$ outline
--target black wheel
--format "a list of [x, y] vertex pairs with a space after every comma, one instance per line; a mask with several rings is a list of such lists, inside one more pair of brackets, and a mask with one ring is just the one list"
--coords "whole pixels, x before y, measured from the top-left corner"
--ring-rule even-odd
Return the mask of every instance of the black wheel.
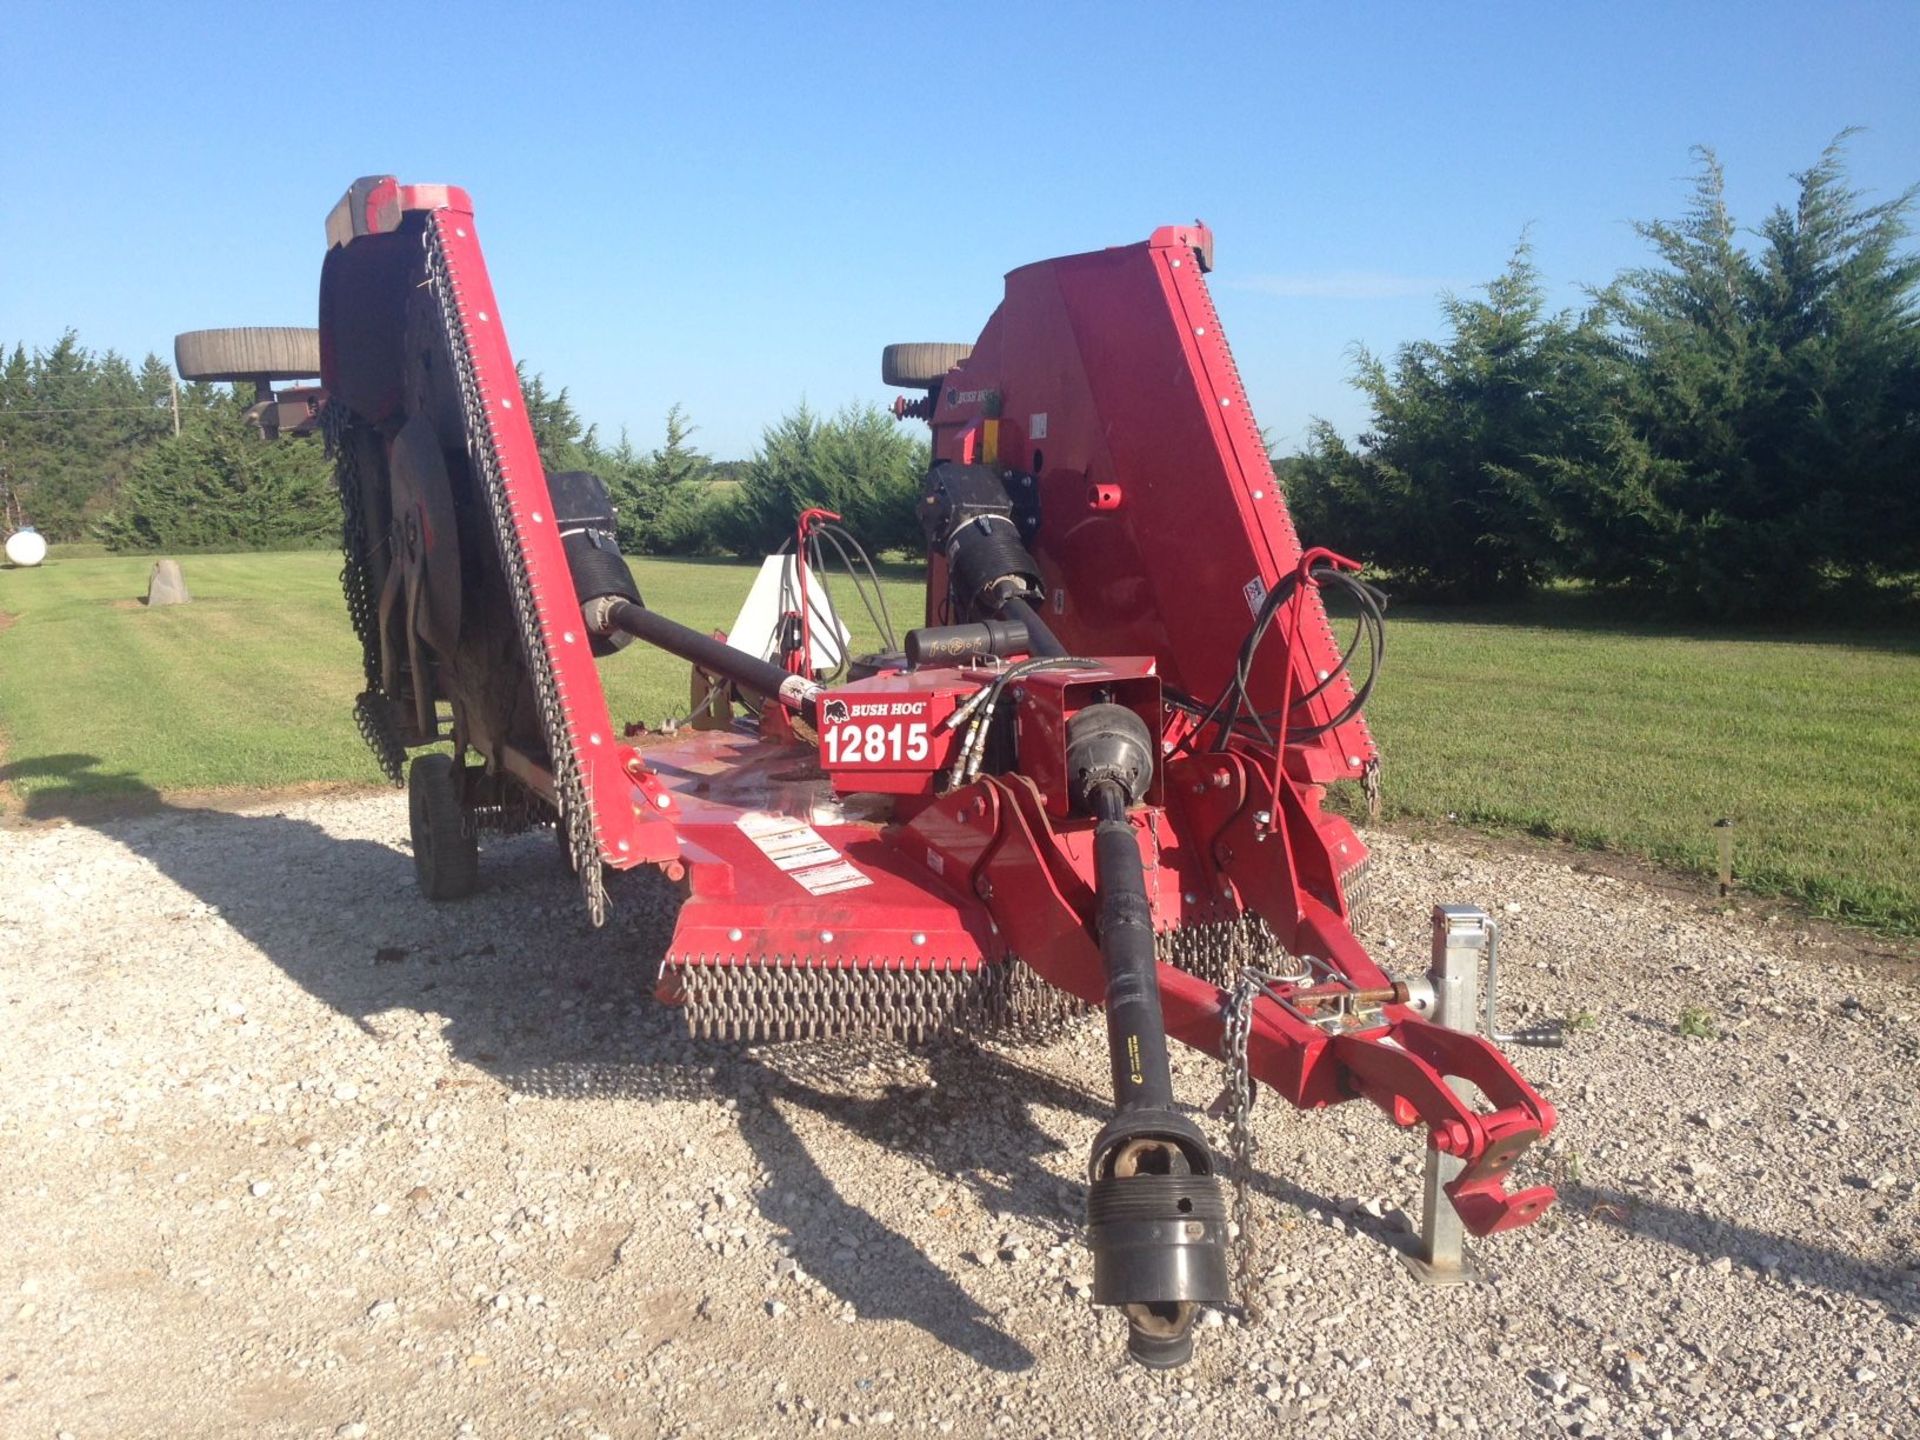
[[279, 380], [319, 377], [320, 373], [318, 330], [310, 327], [251, 327], [231, 329], [190, 331], [175, 336], [176, 367], [182, 378], [192, 381]]
[[885, 346], [882, 359], [882, 378], [885, 385], [902, 388], [927, 388], [942, 383], [951, 369], [971, 355], [971, 343], [901, 343]]
[[454, 759], [447, 754], [429, 754], [414, 758], [408, 772], [410, 826], [417, 882], [424, 897], [437, 902], [462, 898], [474, 892], [478, 882], [478, 852], [477, 839], [466, 824], [457, 786]]

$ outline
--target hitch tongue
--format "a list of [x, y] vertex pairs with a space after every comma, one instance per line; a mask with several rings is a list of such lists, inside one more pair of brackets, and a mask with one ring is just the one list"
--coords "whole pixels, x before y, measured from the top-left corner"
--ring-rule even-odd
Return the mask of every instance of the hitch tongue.
[[1099, 941], [1106, 972], [1105, 1009], [1117, 1114], [1095, 1140], [1089, 1161], [1088, 1242], [1094, 1257], [1094, 1302], [1123, 1307], [1129, 1322], [1128, 1353], [1143, 1365], [1164, 1369], [1188, 1362], [1199, 1305], [1224, 1303], [1229, 1298], [1226, 1199], [1207, 1141], [1196, 1125], [1175, 1113], [1150, 905], [1128, 807], [1148, 792], [1154, 744], [1140, 716], [1118, 705], [1097, 704], [1080, 711], [1068, 726], [1067, 751], [1075, 808], [1096, 818], [1094, 849]]

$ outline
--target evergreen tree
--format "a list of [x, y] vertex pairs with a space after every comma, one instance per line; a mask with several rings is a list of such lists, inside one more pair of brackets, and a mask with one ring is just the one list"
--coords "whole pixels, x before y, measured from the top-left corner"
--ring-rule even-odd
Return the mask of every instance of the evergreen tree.
[[180, 437], [169, 435], [149, 447], [140, 457], [113, 510], [99, 527], [102, 538], [114, 550], [274, 549], [326, 544], [338, 539], [339, 515], [329, 460], [315, 437], [265, 441], [244, 415], [252, 396], [237, 389], [216, 404], [193, 404]]
[[1591, 318], [1546, 313], [1543, 288], [1524, 242], [1481, 297], [1444, 297], [1448, 339], [1402, 346], [1391, 364], [1360, 350], [1354, 380], [1372, 406], [1372, 425], [1351, 448], [1328, 423], [1315, 421], [1306, 453], [1277, 468], [1303, 533], [1312, 541], [1384, 566], [1410, 591], [1436, 597], [1479, 599], [1521, 594], [1556, 569], [1554, 533], [1567, 489], [1577, 490], [1595, 434], [1589, 357], [1598, 340]]
[[712, 461], [690, 443], [696, 428], [677, 402], [666, 412], [664, 444], [646, 455], [638, 454], [625, 435], [616, 449], [605, 453], [602, 463], [619, 508], [619, 532], [622, 548], [631, 553], [677, 554], [695, 552], [709, 545]]
[[848, 528], [873, 553], [898, 549], [919, 551], [925, 544], [915, 516], [919, 487], [927, 462], [927, 447], [902, 429], [889, 413], [873, 405], [851, 406], [823, 421], [804, 402], [763, 432], [761, 447], [749, 462], [720, 522], [720, 543], [742, 554], [771, 553], [792, 537], [799, 513], [816, 506], [840, 514]]
[[148, 356], [139, 374], [117, 352], [91, 353], [70, 330], [48, 349], [31, 352], [18, 342], [0, 363], [0, 469], [29, 518], [54, 541], [81, 539], [113, 502], [142, 450], [171, 430], [171, 374], [157, 358]]
[[568, 390], [549, 391], [542, 374], [530, 370], [526, 362], [522, 361], [516, 364], [525, 410], [533, 431], [543, 467], [550, 472], [592, 469], [600, 450], [596, 427], [585, 423], [572, 406]]
[[1722, 170], [1711, 151], [1701, 150], [1692, 204], [1680, 221], [1642, 224], [1659, 263], [1627, 272], [1603, 296], [1618, 341], [1609, 399], [1608, 464], [1596, 477], [1596, 510], [1611, 520], [1581, 548], [1580, 573], [1726, 615], [1791, 609], [1846, 574], [1913, 572], [1920, 562], [1920, 322], [1915, 305], [1920, 257], [1900, 252], [1915, 191], [1872, 205], [1846, 184], [1842, 135], [1797, 182], [1795, 206], [1777, 208], [1757, 233], [1757, 251], [1744, 250], [1725, 202]]

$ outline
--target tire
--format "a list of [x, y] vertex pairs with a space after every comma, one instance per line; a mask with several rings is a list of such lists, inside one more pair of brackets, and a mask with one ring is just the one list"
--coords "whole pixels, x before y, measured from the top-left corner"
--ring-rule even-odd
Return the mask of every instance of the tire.
[[180, 377], [189, 381], [233, 381], [258, 378], [281, 380], [320, 376], [319, 330], [300, 327], [252, 327], [191, 331], [175, 336], [175, 364]]
[[971, 344], [937, 343], [894, 343], [883, 348], [882, 379], [885, 385], [902, 388], [928, 388], [939, 385], [953, 368], [969, 357], [973, 348]]
[[473, 893], [478, 884], [478, 840], [467, 825], [456, 783], [455, 765], [450, 755], [436, 753], [415, 757], [408, 771], [409, 817], [417, 883], [425, 898], [437, 902], [459, 899]]

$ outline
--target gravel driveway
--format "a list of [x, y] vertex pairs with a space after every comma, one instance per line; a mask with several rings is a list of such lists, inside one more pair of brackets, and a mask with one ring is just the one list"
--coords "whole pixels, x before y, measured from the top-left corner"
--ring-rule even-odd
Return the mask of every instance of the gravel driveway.
[[[95, 825], [0, 830], [0, 985], [8, 1036], [0, 1068], [0, 1432], [12, 1437], [776, 1435], [859, 1425], [922, 1434], [1681, 1436], [1919, 1435], [1920, 1228], [1915, 970], [1859, 941], [1753, 913], [1727, 917], [1695, 895], [1469, 839], [1377, 835], [1378, 947], [1400, 971], [1425, 968], [1427, 911], [1436, 900], [1485, 903], [1503, 919], [1510, 1020], [1582, 1015], [1568, 1049], [1519, 1055], [1563, 1117], [1538, 1166], [1562, 1186], [1562, 1203], [1544, 1224], [1476, 1247], [1493, 1280], [1478, 1289], [1418, 1290], [1391, 1250], [1418, 1192], [1418, 1146], [1362, 1103], [1309, 1117], [1270, 1100], [1260, 1108], [1259, 1238], [1268, 1307], [1258, 1324], [1215, 1316], [1186, 1371], [1152, 1375], [1122, 1362], [1122, 1324], [1086, 1304], [1081, 1165], [1101, 1115], [1105, 1064], [1097, 1021], [1046, 1047], [750, 1051], [689, 1042], [647, 992], [671, 908], [664, 890], [634, 884], [607, 930], [592, 932], [545, 836], [487, 850], [483, 896], [436, 909], [413, 892], [403, 799], [383, 793], [230, 813], [184, 808]], [[1183, 1100], [1204, 1107], [1220, 1086], [1217, 1065], [1189, 1056], [1175, 1067]]]

